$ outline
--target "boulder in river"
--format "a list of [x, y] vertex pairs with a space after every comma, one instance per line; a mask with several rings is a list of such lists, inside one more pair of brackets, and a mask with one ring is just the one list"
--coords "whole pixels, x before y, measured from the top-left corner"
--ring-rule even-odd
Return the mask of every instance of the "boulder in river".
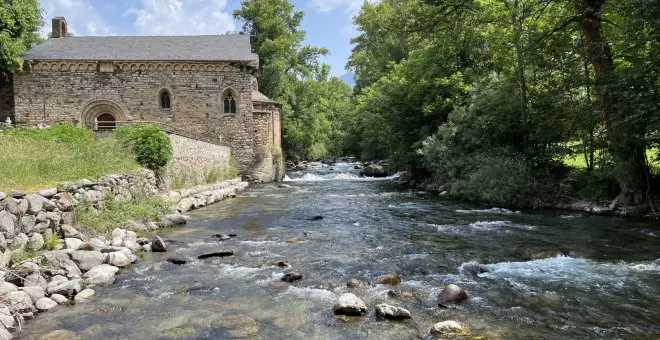
[[355, 295], [351, 293], [345, 293], [337, 300], [333, 308], [334, 315], [360, 316], [366, 314], [368, 310], [364, 302]]
[[52, 299], [47, 297], [45, 297], [38, 299], [35, 303], [35, 308], [36, 306], [37, 310], [42, 312], [47, 311], [57, 306], [59, 304], [53, 300]]
[[296, 237], [291, 237], [293, 238], [289, 238], [285, 240], [285, 242], [290, 244], [294, 244], [298, 243], [302, 241], [300, 238]]
[[315, 216], [311, 218], [308, 220], [315, 221], [322, 220], [325, 218], [322, 216]]
[[151, 248], [153, 252], [166, 252], [167, 248], [165, 241], [159, 236], [154, 236], [151, 243]]
[[361, 280], [354, 278], [353, 278], [349, 280], [346, 285], [349, 288], [360, 288], [368, 285], [367, 283]]
[[235, 235], [237, 234], [227, 234], [229, 235], [221, 234], [217, 234], [212, 236], [216, 238], [220, 241], [226, 241], [231, 239], [237, 236]]
[[285, 268], [290, 266], [289, 262], [285, 261], [279, 261], [275, 263], [275, 265], [281, 268]]
[[378, 304], [375, 309], [377, 317], [385, 319], [396, 320], [412, 319], [411, 313], [407, 310], [403, 308], [393, 306], [385, 304]]
[[467, 293], [460, 287], [454, 284], [450, 284], [445, 286], [438, 295], [438, 305], [442, 307], [447, 307], [447, 304], [460, 303], [468, 299]]
[[387, 275], [383, 275], [376, 278], [376, 282], [377, 284], [388, 285], [397, 285], [401, 283], [402, 281], [400, 277], [400, 276], [393, 274], [389, 274]]
[[188, 262], [186, 259], [180, 258], [168, 258], [166, 261], [173, 264], [178, 265], [182, 265], [187, 263]]
[[303, 274], [296, 272], [291, 272], [286, 274], [281, 278], [281, 282], [282, 281], [290, 283], [301, 280], [304, 278]]
[[440, 335], [459, 334], [463, 334], [463, 328], [460, 323], [455, 321], [449, 320], [434, 324], [429, 330], [429, 334], [437, 336]]
[[77, 303], [81, 303], [89, 301], [95, 294], [95, 290], [87, 288], [75, 295], [74, 301]]
[[365, 167], [364, 168], [360, 173], [360, 175], [368, 177], [374, 177], [378, 178], [387, 177], [388, 173], [387, 169], [383, 166], [378, 164], [372, 164]]
[[218, 252], [200, 255], [196, 258], [201, 259], [205, 259], [217, 257], [227, 257], [235, 255], [233, 251], [220, 251], [222, 252]]

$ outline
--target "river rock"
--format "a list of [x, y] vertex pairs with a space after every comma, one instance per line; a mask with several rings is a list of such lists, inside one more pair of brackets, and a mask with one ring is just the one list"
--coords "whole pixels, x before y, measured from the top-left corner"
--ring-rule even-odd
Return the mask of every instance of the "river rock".
[[303, 274], [296, 272], [289, 272], [291, 273], [287, 273], [281, 278], [281, 282], [282, 281], [290, 283], [301, 280], [304, 278]]
[[55, 195], [53, 196], [56, 200], [55, 204], [57, 208], [61, 211], [67, 212], [72, 210], [74, 207], [76, 203], [75, 199], [70, 193], [66, 192], [62, 192]]
[[83, 243], [83, 241], [77, 238], [65, 238], [64, 241], [64, 247], [67, 249], [75, 250], [79, 250]]
[[26, 292], [20, 291], [16, 291], [14, 292], [10, 292], [6, 294], [6, 296], [14, 310], [20, 313], [24, 313], [35, 312], [36, 310], [30, 297]]
[[346, 293], [341, 295], [339, 299], [336, 302], [333, 308], [334, 315], [360, 316], [364, 315], [368, 310], [364, 302], [355, 295], [351, 293]]
[[81, 284], [83, 280], [79, 279], [67, 280], [66, 277], [58, 276], [53, 278], [51, 282], [49, 283], [46, 291], [50, 295], [54, 294], [58, 294], [66, 296], [71, 296], [78, 293], [82, 290]]
[[252, 338], [258, 335], [259, 331], [259, 326], [257, 322], [253, 319], [246, 315], [230, 315], [213, 322], [213, 327], [219, 327], [224, 328], [229, 330], [229, 335], [233, 338]]
[[391, 274], [387, 275], [383, 275], [376, 278], [376, 282], [377, 284], [388, 285], [397, 285], [401, 283], [402, 282], [401, 278], [397, 275]]
[[39, 273], [40, 267], [35, 263], [30, 261], [26, 261], [9, 271], [8, 270], [8, 274], [5, 278], [5, 280], [14, 284], [19, 285], [23, 285], [23, 282], [26, 277], [34, 273]]
[[441, 335], [455, 334], [459, 333], [459, 334], [463, 332], [463, 328], [460, 323], [455, 321], [449, 320], [441, 322], [435, 324], [430, 328], [429, 333], [436, 336]]
[[13, 238], [12, 243], [12, 248], [17, 249], [21, 249], [19, 250], [25, 249], [26, 246], [29, 241], [29, 239], [27, 235], [23, 233], [19, 233]]
[[386, 167], [376, 164], [372, 164], [363, 168], [363, 169], [360, 173], [361, 175], [369, 177], [387, 177], [388, 173], [388, 171], [384, 168]]
[[[8, 245], [5, 237], [3, 233], [0, 230], [0, 253], [2, 253], [7, 249]], [[6, 267], [6, 263], [0, 263], [0, 267]]]
[[[0, 304], [0, 324], [5, 328], [9, 330], [14, 330], [14, 326], [16, 321], [14, 317], [11, 313], [11, 311], [9, 307], [4, 304]], [[7, 337], [7, 339], [12, 339], [12, 337]], [[2, 328], [1, 326], [0, 329]]]
[[87, 271], [91, 269], [104, 263], [105, 258], [104, 254], [98, 251], [84, 251], [78, 250], [70, 254], [71, 258], [82, 271]]
[[286, 268], [290, 266], [289, 262], [285, 261], [277, 261], [279, 262], [275, 262], [274, 265], [280, 268]]
[[89, 242], [95, 249], [100, 251], [100, 250], [104, 249], [106, 245], [104, 241], [98, 238], [91, 238], [89, 241]]
[[18, 290], [17, 286], [9, 282], [4, 282], [0, 283], [0, 294], [6, 294], [10, 292], [17, 291], [19, 291]]
[[14, 215], [7, 211], [2, 210], [1, 212], [0, 210], [0, 232], [4, 233], [6, 235], [11, 238], [14, 235], [15, 231], [15, 219]]
[[75, 262], [71, 260], [67, 253], [63, 251], [59, 250], [57, 251], [48, 251], [43, 254], [47, 262], [52, 263], [57, 263], [61, 269], [65, 270], [69, 278], [80, 278], [82, 272]]
[[36, 216], [32, 215], [26, 215], [22, 217], [21, 217], [19, 221], [20, 221], [20, 226], [21, 226], [20, 230], [27, 234], [28, 234], [32, 233], [35, 228], [36, 222], [37, 224]]
[[164, 217], [161, 223], [164, 227], [166, 227], [178, 225], [183, 225], [187, 223], [190, 218], [190, 217], [180, 214], [172, 214]]
[[52, 300], [59, 304], [69, 303], [69, 299], [64, 296], [60, 294], [52, 294], [50, 297]]
[[393, 306], [385, 304], [380, 304], [375, 307], [376, 315], [380, 318], [395, 320], [399, 320], [410, 319], [412, 318], [411, 313], [407, 310], [403, 308]]
[[40, 195], [30, 194], [31, 195], [27, 195], [25, 199], [27, 200], [28, 204], [28, 208], [27, 213], [32, 214], [30, 215], [35, 215], [40, 211], [43, 209], [43, 203], [46, 199]]
[[92, 289], [87, 288], [75, 295], [74, 301], [77, 303], [83, 303], [88, 301], [95, 295], [95, 291]]
[[57, 188], [49, 188], [51, 189], [47, 189], [39, 190], [38, 193], [39, 195], [45, 198], [50, 198], [57, 194]]
[[113, 266], [121, 268], [127, 267], [132, 263], [130, 258], [123, 252], [119, 251], [120, 252], [115, 252], [109, 253], [107, 259], [107, 263]]
[[119, 270], [119, 268], [111, 265], [106, 264], [102, 264], [93, 268], [89, 271], [84, 274], [85, 282], [88, 286], [99, 285], [112, 284], [115, 280], [115, 276]]
[[462, 264], [459, 268], [459, 273], [464, 274], [474, 275], [475, 276], [479, 274], [485, 273], [489, 271], [487, 267], [483, 264], [474, 262], [469, 262]]
[[205, 259], [217, 257], [227, 257], [235, 255], [233, 251], [220, 251], [222, 252], [218, 252], [200, 255], [196, 258], [201, 259]]
[[80, 238], [80, 232], [70, 225], [66, 224], [61, 225], [62, 236], [65, 238]]
[[463, 289], [458, 286], [454, 284], [451, 284], [444, 287], [441, 291], [438, 296], [438, 305], [445, 308], [447, 304], [456, 303], [460, 303], [468, 299], [468, 295]]
[[46, 297], [43, 297], [35, 302], [35, 307], [36, 307], [38, 311], [42, 312], [47, 311], [57, 306], [59, 304], [58, 303], [51, 299]]
[[151, 242], [151, 248], [153, 252], [165, 252], [167, 251], [167, 247], [165, 241], [159, 236], [154, 236]]
[[28, 287], [23, 287], [19, 288], [19, 291], [22, 291], [28, 294], [33, 302], [35, 302], [40, 299], [44, 297], [45, 297], [45, 291], [42, 287], [38, 286], [32, 286]]
[[347, 287], [350, 288], [360, 288], [368, 285], [367, 283], [358, 279], [354, 278], [351, 278], [346, 284]]
[[81, 339], [77, 334], [71, 331], [65, 330], [57, 330], [48, 333], [40, 338], [40, 340], [77, 340]]
[[168, 258], [166, 261], [173, 264], [178, 265], [182, 265], [187, 263], [188, 262], [186, 259], [180, 258]]
[[36, 272], [29, 275], [25, 278], [24, 285], [26, 287], [37, 287], [35, 286], [41, 287], [44, 289], [46, 289], [48, 283], [45, 278], [41, 276], [40, 272]]

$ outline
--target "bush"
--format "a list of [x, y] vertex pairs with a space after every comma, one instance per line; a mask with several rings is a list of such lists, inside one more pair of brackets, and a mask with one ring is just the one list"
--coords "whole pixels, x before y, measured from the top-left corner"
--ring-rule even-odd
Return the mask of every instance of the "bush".
[[136, 154], [137, 159], [139, 163], [147, 168], [159, 173], [164, 169], [171, 160], [173, 156], [172, 146], [169, 137], [159, 126], [152, 124], [137, 124], [133, 125], [128, 125], [117, 130], [115, 134], [117, 139], [127, 148]]

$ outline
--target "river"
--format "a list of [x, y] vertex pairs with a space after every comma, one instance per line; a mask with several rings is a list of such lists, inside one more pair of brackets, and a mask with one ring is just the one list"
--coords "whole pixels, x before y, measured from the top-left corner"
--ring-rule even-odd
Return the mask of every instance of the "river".
[[[190, 225], [161, 233], [169, 243], [168, 253], [148, 254], [133, 267], [123, 270], [114, 284], [98, 289], [96, 299], [83, 305], [62, 306], [25, 324], [23, 332], [14, 334], [20, 339], [37, 339], [53, 330], [68, 330], [82, 339], [213, 339], [236, 338], [273, 339], [414, 339], [424, 337], [433, 323], [454, 319], [467, 326], [472, 335], [493, 339], [579, 339], [660, 338], [660, 227], [657, 222], [628, 220], [555, 211], [518, 211], [441, 200], [430, 194], [396, 187], [391, 181], [357, 179], [352, 163], [289, 174], [288, 188], [278, 188], [277, 184], [255, 185], [234, 199], [192, 212]], [[354, 292], [371, 308], [368, 316], [352, 319], [335, 317], [331, 311], [335, 301], [343, 292]], [[436, 296], [442, 286], [453, 282], [466, 289], [471, 298], [465, 303], [451, 309], [437, 308]], [[414, 317], [406, 322], [378, 321], [373, 312], [375, 305], [382, 302], [406, 308]], [[346, 288], [346, 282], [353, 277], [372, 282], [378, 275], [399, 274], [404, 282], [396, 287], [372, 285], [356, 289]], [[233, 249], [234, 257], [197, 260], [197, 255]], [[304, 279], [291, 284], [280, 281], [283, 273], [293, 270], [304, 274]], [[213, 234], [238, 234], [233, 240], [219, 241]], [[172, 256], [190, 261], [179, 266], [165, 261]], [[292, 268], [282, 269], [273, 264], [279, 261], [288, 261]], [[393, 297], [387, 296], [390, 289], [399, 293]], [[301, 242], [287, 243], [289, 238], [298, 238]], [[485, 265], [475, 272], [476, 263]], [[323, 220], [309, 220], [320, 215]]]

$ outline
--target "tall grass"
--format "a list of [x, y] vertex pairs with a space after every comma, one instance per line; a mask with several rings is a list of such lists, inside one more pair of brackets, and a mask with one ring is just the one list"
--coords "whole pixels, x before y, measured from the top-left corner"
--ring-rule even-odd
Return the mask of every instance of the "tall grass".
[[90, 201], [81, 201], [76, 208], [75, 212], [76, 220], [76, 224], [89, 234], [94, 235], [108, 235], [116, 228], [131, 228], [131, 221], [140, 222], [159, 221], [170, 209], [170, 204], [161, 198], [152, 196], [135, 197], [131, 200], [119, 200], [111, 199], [107, 200], [101, 209], [95, 209]]
[[193, 166], [180, 166], [172, 165], [168, 170], [167, 176], [169, 181], [169, 185], [171, 189], [181, 189], [206, 184], [213, 184], [223, 180], [232, 179], [240, 176], [240, 172], [238, 162], [233, 155], [230, 158], [228, 165], [224, 166], [205, 167]]
[[68, 125], [59, 125], [48, 129], [25, 129], [0, 131], [0, 191], [8, 191], [15, 190], [32, 191], [55, 186], [60, 183], [85, 178], [93, 180], [108, 174], [141, 169], [134, 155], [125, 151], [112, 134], [97, 138], [93, 132], [83, 128], [78, 128]]

